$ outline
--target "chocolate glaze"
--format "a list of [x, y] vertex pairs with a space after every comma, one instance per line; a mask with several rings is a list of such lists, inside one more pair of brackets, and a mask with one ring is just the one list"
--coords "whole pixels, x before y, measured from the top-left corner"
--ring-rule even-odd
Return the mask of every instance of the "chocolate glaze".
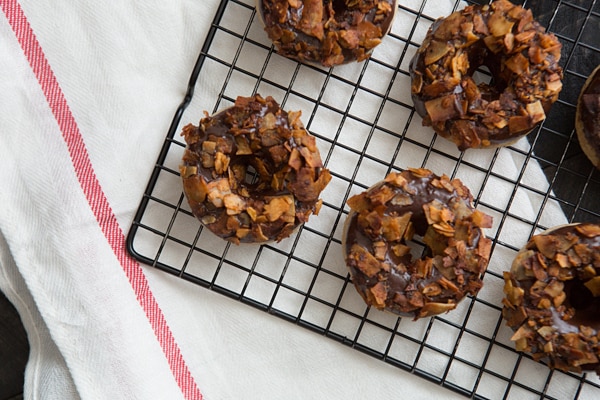
[[[430, 186], [431, 179], [420, 179], [409, 182], [409, 188], [420, 195], [414, 199], [414, 204], [403, 206], [389, 206], [385, 211], [384, 215], [403, 215], [408, 212], [412, 214], [411, 221], [414, 225], [416, 234], [420, 236], [424, 236], [428, 226], [422, 206], [438, 199], [446, 204], [453, 194]], [[366, 248], [371, 248], [372, 241], [363, 230], [358, 227], [358, 214], [354, 213], [349, 216], [350, 220], [346, 235], [345, 249], [348, 254], [353, 244], [358, 244]], [[392, 293], [403, 292], [411, 281], [412, 270], [403, 271], [393, 268], [387, 278], [387, 282]], [[352, 275], [355, 283], [362, 292], [377, 283], [377, 278], [370, 278], [360, 272], [355, 266], [351, 266]], [[384, 261], [394, 265], [403, 264], [409, 267], [413, 262], [413, 256], [409, 253], [400, 258], [388, 249]], [[446, 289], [439, 295], [431, 298], [431, 301], [446, 302], [450, 299], [455, 297], [455, 293]], [[419, 280], [418, 285], [423, 286], [439, 280], [440, 274], [435, 268], [429, 277]], [[411, 312], [404, 315], [413, 315]], [[431, 257], [431, 253], [426, 256]]]
[[[212, 116], [209, 124], [205, 124], [205, 129], [197, 127], [194, 134], [196, 141], [188, 145], [186, 152], [197, 154], [201, 153], [203, 143], [208, 140], [213, 141], [223, 140], [230, 144], [230, 149], [225, 154], [235, 155], [231, 161], [231, 165], [254, 166], [258, 159], [263, 160], [267, 169], [271, 174], [281, 167], [274, 162], [266, 148], [255, 148], [253, 154], [248, 155], [236, 155], [238, 148], [235, 139], [235, 135], [231, 133], [231, 123], [227, 122], [232, 118], [232, 109], [226, 109]], [[285, 130], [290, 130], [286, 112], [278, 112], [280, 107], [275, 103], [270, 103], [260, 104], [258, 103], [253, 106], [252, 113], [254, 114], [253, 119], [259, 120], [269, 113], [275, 115], [276, 119], [276, 124]], [[257, 191], [264, 195], [274, 195], [289, 194], [287, 188], [277, 192], [273, 192], [270, 186], [264, 186], [266, 176], [255, 183], [245, 181], [239, 181], [240, 188], [246, 188], [252, 191]], [[216, 173], [214, 168], [204, 168], [201, 163], [197, 163], [198, 174], [204, 177], [208, 181], [216, 179], [220, 175]], [[247, 131], [246, 136], [258, 133], [257, 126], [247, 126]], [[287, 142], [290, 147], [298, 147], [293, 140], [288, 139]]]
[[377, 4], [381, 1], [363, 0], [351, 6], [347, 6], [346, 1], [338, 0], [323, 0], [323, 17], [319, 23], [323, 26], [324, 36], [320, 38], [300, 27], [302, 18], [307, 0], [299, 1], [299, 7], [295, 8], [289, 5], [288, 0], [258, 0], [259, 11], [264, 23], [266, 32], [276, 45], [278, 53], [286, 57], [301, 61], [321, 63], [325, 66], [331, 66], [366, 59], [374, 47], [359, 46], [355, 48], [341, 47], [341, 57], [332, 58], [331, 45], [325, 41], [329, 35], [335, 35], [337, 44], [341, 32], [348, 31], [361, 31], [361, 24], [369, 23], [372, 28], [377, 30], [376, 38], [381, 39], [387, 34], [391, 27], [397, 7], [397, 0], [380, 0], [390, 5], [390, 11], [383, 14], [378, 9]]
[[[264, 99], [257, 95], [250, 98], [239, 97], [235, 105], [210, 117], [203, 118], [198, 126], [189, 125], [185, 127], [182, 134], [188, 144], [184, 153], [181, 168], [185, 194], [194, 215], [216, 235], [233, 242], [257, 242], [281, 239], [288, 236], [313, 213], [317, 212], [319, 194], [330, 178], [329, 172], [323, 168], [317, 149], [307, 149], [301, 140], [309, 135], [298, 120], [290, 126], [289, 115], [270, 97]], [[227, 180], [231, 193], [239, 196], [243, 202], [242, 209], [236, 210], [234, 214], [223, 205], [218, 206], [207, 197], [199, 202], [193, 192], [199, 190], [200, 180], [208, 183]], [[293, 222], [282, 218], [257, 220], [253, 215], [263, 213], [271, 198], [293, 196], [294, 217]], [[221, 152], [229, 161], [229, 167], [222, 171], [217, 171], [213, 164], [203, 164], [203, 158], [209, 154], [203, 149], [207, 142], [216, 144], [216, 152]], [[288, 164], [293, 151], [307, 155], [318, 161], [318, 166], [313, 168], [301, 156], [302, 164], [293, 168]], [[262, 130], [261, 125], [268, 114], [275, 117], [274, 128]], [[240, 238], [239, 228], [252, 231]], [[248, 144], [241, 150], [237, 143], [239, 139]], [[281, 187], [274, 186], [275, 176], [281, 179]], [[256, 171], [252, 176], [248, 175], [250, 165]], [[307, 176], [298, 174], [301, 169], [309, 172]], [[316, 190], [314, 184], [323, 186]], [[296, 178], [304, 180], [300, 185]], [[278, 147], [282, 152], [273, 152]], [[247, 210], [256, 210], [252, 214]]]
[[[563, 322], [556, 326], [558, 331], [562, 333], [572, 332], [575, 328], [578, 332], [580, 325], [585, 325], [594, 328], [596, 332], [600, 332], [600, 297], [594, 297], [589, 290], [583, 285], [584, 281], [580, 280], [579, 273], [575, 272], [572, 279], [565, 281], [565, 292], [567, 296], [564, 304], [575, 311], [573, 316], [567, 315], [563, 312], [559, 312], [553, 306], [549, 309], [555, 319], [557, 317]], [[582, 235], [570, 226], [564, 226], [551, 232], [552, 235], [576, 234], [578, 238], [578, 243], [584, 244], [600, 253], [600, 236], [590, 238]], [[517, 286], [524, 288], [527, 293], [536, 280], [534, 277], [529, 279], [517, 281]], [[586, 265], [576, 265], [572, 266], [575, 270], [582, 269]], [[525, 297], [526, 304], [530, 304], [530, 298]], [[599, 275], [600, 273], [600, 268], [596, 268]]]
[[[368, 251], [373, 253], [373, 242], [385, 240], [381, 237], [375, 237], [360, 226], [359, 219], [359, 212], [352, 211], [348, 217], [344, 232], [344, 248], [347, 264], [358, 292], [368, 302], [368, 291], [379, 282], [384, 281], [388, 292], [385, 309], [404, 316], [421, 317], [435, 314], [440, 312], [425, 312], [422, 308], [408, 307], [395, 301], [398, 295], [408, 296], [415, 291], [419, 292], [429, 285], [438, 284], [445, 277], [434, 264], [428, 276], [421, 276], [418, 272], [417, 260], [409, 253], [399, 257], [388, 246], [384, 259], [380, 261], [393, 267], [383, 276], [379, 275], [370, 277], [361, 271], [355, 260], [351, 256], [353, 246], [357, 244]], [[396, 187], [387, 182], [383, 181], [373, 186], [367, 192], [373, 192], [385, 185], [393, 188], [395, 194], [410, 195], [411, 204], [395, 205], [389, 201], [382, 212], [382, 216], [401, 216], [408, 213], [416, 235], [424, 237], [431, 228], [426, 217], [424, 207], [433, 204], [442, 204], [452, 210], [469, 214], [473, 211], [471, 203], [472, 197], [467, 189], [460, 193], [431, 183], [441, 178], [432, 174], [424, 177], [418, 177], [408, 170], [402, 173], [409, 183], [403, 188]], [[454, 281], [458, 291], [442, 285], [440, 293], [424, 297], [425, 303], [440, 303], [455, 306], [467, 293], [475, 295], [482, 285], [480, 277], [487, 264], [488, 253], [484, 255], [483, 271], [479, 266], [475, 270], [468, 268], [463, 269], [459, 266], [455, 266], [457, 273], [465, 279], [462, 283]], [[479, 259], [478, 248], [481, 239], [487, 241], [479, 227], [472, 225], [469, 221], [470, 237], [465, 243], [466, 256]], [[420, 260], [435, 258], [439, 263], [447, 255], [442, 252], [427, 247]], [[460, 226], [468, 216], [454, 220], [455, 226]], [[447, 237], [439, 236], [438, 240], [449, 241]], [[451, 246], [447, 242], [442, 247], [446, 249]]]
[[580, 95], [577, 106], [576, 125], [579, 140], [585, 153], [596, 166], [600, 169], [600, 67], [597, 67], [588, 78]]
[[[497, 1], [489, 5], [472, 5], [445, 18], [439, 19], [432, 24], [422, 45], [412, 59], [409, 68], [413, 84], [412, 97], [417, 113], [422, 116], [424, 125], [432, 126], [438, 134], [453, 141], [459, 149], [502, 146], [510, 144], [528, 133], [540, 123], [543, 117], [531, 116], [529, 121], [509, 124], [510, 118], [528, 116], [527, 106], [538, 101], [546, 114], [557, 99], [560, 88], [551, 90], [546, 87], [547, 81], [562, 78], [562, 70], [558, 63], [560, 56], [550, 52], [546, 55], [543, 62], [537, 62], [539, 57], [530, 56], [530, 50], [552, 47], [546, 43], [552, 43], [560, 48], [560, 43], [537, 22], [531, 21], [522, 24], [516, 15], [529, 19], [532, 14], [518, 6], [512, 6], [508, 1]], [[510, 40], [520, 33], [519, 29], [533, 32], [530, 40], [517, 49], [527, 62], [527, 73], [511, 71], [506, 62], [515, 56], [516, 52], [509, 52], [501, 43], [497, 49], [491, 50], [485, 40], [497, 41], [486, 31], [492, 27], [491, 20], [494, 13], [502, 13], [503, 17], [514, 23]], [[431, 100], [448, 96], [453, 97], [453, 110], [448, 111], [446, 116], [437, 121], [426, 109], [426, 103]], [[478, 83], [478, 93], [474, 97], [471, 90], [465, 90], [472, 80], [472, 74], [481, 66], [487, 66], [492, 76], [491, 85]], [[452, 49], [438, 60], [427, 65], [425, 60], [442, 40]], [[465, 74], [458, 72], [459, 80], [454, 86], [447, 83], [457, 77], [457, 71], [453, 70], [455, 62], [465, 52], [468, 59], [468, 67]], [[427, 94], [430, 89], [441, 81], [448, 85], [443, 91], [435, 90], [436, 94]], [[482, 21], [486, 28], [478, 28], [477, 21]], [[472, 31], [464, 32], [464, 26], [471, 26]], [[498, 116], [506, 123], [498, 123]], [[433, 68], [435, 72], [425, 72]], [[450, 36], [447, 32], [456, 32]]]
[[[547, 266], [547, 272], [556, 265], [556, 261], [543, 255], [532, 238], [519, 254], [526, 254], [526, 257], [517, 257], [505, 280], [509, 279], [511, 285], [524, 291], [522, 302], [518, 307], [505, 305], [503, 315], [512, 329], [516, 331], [522, 326], [531, 326], [534, 332], [545, 326], [551, 326], [556, 336], [552, 339], [554, 349], [560, 346], [568, 348], [570, 341], [565, 338], [575, 333], [580, 339], [587, 337], [580, 334], [583, 327], [589, 327], [593, 336], [600, 334], [600, 297], [595, 297], [585, 284], [590, 278], [590, 272], [583, 270], [591, 268], [595, 271], [596, 276], [600, 276], [600, 228], [598, 235], [591, 237], [583, 234], [575, 228], [578, 224], [572, 224], [553, 229], [541, 234], [556, 237], [576, 238], [576, 245], [583, 245], [592, 252], [593, 257], [591, 262], [573, 263], [568, 267], [559, 267], [560, 274], [556, 277], [549, 274], [539, 274], [535, 277], [523, 272], [523, 266], [527, 265], [527, 270], [541, 258]], [[583, 350], [580, 344], [576, 343], [577, 348], [571, 355], [569, 351], [550, 353], [544, 352], [544, 346], [549, 339], [540, 335], [528, 336], [528, 343], [535, 358], [547, 359], [550, 366], [566, 370], [593, 370], [600, 371], [600, 363], [588, 363], [578, 366], [574, 354], [585, 354], [590, 352], [600, 356], [600, 348], [597, 343], [590, 342], [587, 351]], [[539, 307], [540, 297], [532, 288], [538, 282], [549, 284], [557, 280], [564, 283], [565, 300], [558, 306], [551, 301], [548, 308]], [[581, 224], [581, 226], [588, 226], [592, 224]], [[543, 280], [537, 279], [545, 275]], [[572, 256], [569, 260], [575, 260]]]

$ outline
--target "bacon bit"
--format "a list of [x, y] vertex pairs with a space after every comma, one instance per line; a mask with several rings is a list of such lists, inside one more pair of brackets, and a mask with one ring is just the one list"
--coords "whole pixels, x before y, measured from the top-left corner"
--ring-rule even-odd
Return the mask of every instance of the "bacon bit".
[[384, 241], [373, 242], [373, 253], [378, 260], [383, 261], [385, 260], [386, 256], [387, 249], [387, 245]]
[[402, 239], [409, 225], [410, 220], [413, 214], [409, 212], [398, 217], [394, 217], [384, 216], [382, 220], [383, 233], [387, 241], [398, 241]]
[[230, 158], [224, 154], [220, 152], [217, 152], [215, 157], [214, 164], [215, 171], [220, 175], [225, 173], [228, 169], [229, 168]]
[[246, 205], [246, 201], [241, 197], [235, 194], [231, 193], [224, 196], [223, 199], [224, 206], [226, 207], [227, 211], [226, 211], [228, 215], [235, 215], [239, 214], [244, 210]]
[[397, 244], [392, 247], [392, 252], [398, 257], [402, 257], [410, 253], [411, 250], [410, 247], [403, 244]]
[[535, 102], [526, 104], [526, 108], [528, 113], [531, 118], [531, 123], [536, 124], [542, 121], [546, 118], [545, 112], [542, 105], [540, 101], [539, 100]]
[[296, 148], [294, 148], [291, 153], [288, 161], [288, 165], [292, 168], [297, 171], [301, 168], [303, 163], [302, 162], [300, 151]]
[[386, 303], [387, 297], [387, 291], [383, 282], [379, 282], [369, 289], [370, 297], [369, 295], [371, 301], [375, 307], [380, 309], [384, 308]]
[[264, 207], [264, 211], [265, 215], [270, 222], [276, 221], [280, 219], [285, 222], [293, 222], [295, 217], [295, 209], [294, 200], [293, 196], [289, 195], [274, 197], [270, 199], [268, 203]]
[[513, 72], [518, 75], [528, 74], [530, 66], [529, 60], [520, 53], [518, 53], [512, 57], [505, 62], [506, 67], [510, 69]]
[[370, 203], [366, 195], [367, 194], [363, 192], [363, 193], [358, 194], [351, 197], [347, 200], [347, 205], [353, 210], [357, 212], [360, 212], [368, 209], [370, 205]]
[[315, 37], [320, 40], [324, 40], [324, 31], [322, 22], [324, 14], [324, 6], [322, 0], [304, 0], [303, 13], [298, 25], [299, 29], [307, 35]]
[[208, 188], [206, 182], [202, 176], [195, 175], [183, 179], [184, 189], [189, 199], [194, 202], [201, 203], [205, 201], [208, 192]]
[[369, 198], [370, 202], [374, 205], [384, 205], [394, 197], [395, 193], [389, 186], [385, 185], [380, 186], [375, 188], [371, 190], [369, 194]]
[[339, 42], [342, 47], [349, 49], [357, 49], [360, 44], [359, 33], [355, 30], [343, 30], [339, 32]]
[[600, 277], [594, 277], [583, 284], [590, 290], [590, 291], [594, 297], [600, 297]]
[[431, 302], [424, 305], [419, 312], [419, 318], [441, 314], [452, 310], [456, 308], [456, 303], [435, 303]]
[[549, 259], [553, 259], [556, 254], [558, 243], [556, 238], [552, 235], [535, 235], [532, 239], [533, 244], [534, 244], [536, 249], [545, 257]]
[[268, 237], [264, 235], [261, 224], [254, 224], [252, 228], [252, 233], [255, 237], [257, 241], [261, 242], [265, 242], [270, 241]]
[[364, 248], [358, 244], [354, 244], [351, 248], [348, 258], [353, 261], [356, 267], [367, 276], [371, 278], [375, 276], [382, 268], [381, 263], [370, 253]]
[[294, 8], [298, 9], [302, 5], [302, 1], [300, 0], [288, 0], [289, 5]]
[[406, 178], [404, 178], [400, 173], [396, 173], [394, 172], [389, 174], [385, 177], [384, 181], [392, 184], [397, 187], [401, 188], [405, 188], [406, 187], [408, 182]]
[[576, 230], [584, 236], [586, 237], [593, 238], [599, 236], [600, 236], [600, 225], [590, 224], [580, 224], [575, 227]]
[[511, 133], [515, 133], [528, 131], [531, 127], [530, 120], [532, 119], [528, 116], [514, 116], [509, 118], [508, 122], [509, 132]]
[[430, 283], [423, 288], [422, 292], [424, 296], [430, 297], [434, 297], [440, 295], [442, 291], [439, 285], [435, 283]]
[[447, 42], [444, 42], [433, 40], [426, 50], [424, 59], [425, 65], [429, 65], [434, 63], [439, 60], [447, 54], [452, 48]]
[[424, 102], [427, 113], [430, 118], [432, 123], [436, 123], [445, 121], [461, 116], [463, 112], [462, 106], [459, 102], [459, 98], [453, 93]]
[[317, 151], [312, 151], [307, 147], [301, 147], [300, 150], [301, 155], [303, 156], [305, 160], [307, 165], [313, 168], [320, 168], [323, 164], [320, 155], [321, 154]]

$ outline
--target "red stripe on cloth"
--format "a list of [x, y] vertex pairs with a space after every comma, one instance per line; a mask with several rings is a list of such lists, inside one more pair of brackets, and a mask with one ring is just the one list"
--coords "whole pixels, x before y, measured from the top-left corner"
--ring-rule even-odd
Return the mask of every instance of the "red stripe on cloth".
[[60, 86], [31, 27], [27, 18], [17, 0], [0, 0], [0, 5], [10, 24], [38, 81], [61, 131], [71, 157], [75, 172], [83, 191], [103, 233], [120, 263], [148, 319], [171, 368], [174, 377], [186, 399], [202, 399], [202, 396], [183, 358], [180, 350], [157, 302], [151, 291], [147, 280], [139, 263], [126, 252], [125, 235], [121, 229], [96, 176], [80, 131]]

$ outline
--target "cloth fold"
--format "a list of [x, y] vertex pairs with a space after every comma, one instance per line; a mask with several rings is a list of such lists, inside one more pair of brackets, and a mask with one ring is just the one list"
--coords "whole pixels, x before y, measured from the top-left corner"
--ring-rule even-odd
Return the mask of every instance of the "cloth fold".
[[[185, 94], [188, 79], [220, 1], [215, 0], [170, 2], [57, 1], [49, 3], [30, 1], [0, 0], [0, 110], [1, 143], [0, 148], [0, 235], [0, 288], [17, 307], [27, 331], [32, 350], [25, 381], [25, 398], [55, 399], [188, 399], [204, 397], [208, 399], [323, 398], [388, 398], [401, 396], [417, 399], [463, 397], [408, 373], [240, 303], [137, 263], [124, 254], [124, 234], [132, 221], [175, 110]], [[218, 75], [204, 75], [186, 118], [200, 118], [198, 111], [213, 104], [222, 84]], [[513, 214], [528, 219], [535, 218], [542, 203], [537, 192], [511, 194], [514, 187], [507, 188]], [[523, 167], [522, 153], [502, 150], [493, 168], [516, 178]], [[477, 171], [459, 169], [457, 175], [481, 194], [481, 200], [502, 208], [495, 186], [489, 198]], [[525, 180], [542, 192], [548, 190], [544, 177], [536, 163], [530, 160]], [[543, 224], [552, 225], [565, 221], [559, 206], [546, 201]], [[425, 11], [434, 18], [453, 9], [455, 1], [428, 2]], [[471, 162], [489, 165], [493, 152], [486, 151], [464, 155]], [[425, 166], [447, 174], [445, 157], [434, 154]], [[397, 59], [396, 47], [381, 47], [377, 57]], [[246, 23], [236, 20], [236, 3], [232, 1], [226, 17], [231, 25]], [[398, 162], [404, 167], [422, 160], [418, 152]], [[457, 151], [439, 138], [435, 147], [452, 155]], [[326, 133], [327, 119], [314, 118], [313, 128]], [[520, 239], [530, 234], [530, 224], [516, 224]], [[353, 75], [361, 66], [343, 66], [335, 73]], [[325, 96], [333, 102], [345, 93], [341, 86]], [[402, 32], [409, 15], [399, 15], [394, 28]], [[28, 58], [38, 45], [48, 66], [38, 58]], [[330, 166], [345, 159], [332, 149]], [[410, 134], [432, 135], [427, 129], [415, 126]], [[249, 95], [242, 81], [234, 86], [241, 95]], [[334, 199], [338, 196], [334, 182], [327, 195]], [[360, 84], [377, 84], [376, 74]], [[498, 254], [498, 269], [506, 259]], [[260, 36], [261, 30], [254, 25], [252, 33]], [[232, 51], [223, 40], [223, 53]], [[360, 137], [346, 138], [350, 146]], [[276, 60], [286, 69], [288, 60]], [[299, 108], [290, 100], [289, 108]], [[528, 148], [524, 140], [518, 146]], [[178, 195], [182, 188], [173, 186]]]

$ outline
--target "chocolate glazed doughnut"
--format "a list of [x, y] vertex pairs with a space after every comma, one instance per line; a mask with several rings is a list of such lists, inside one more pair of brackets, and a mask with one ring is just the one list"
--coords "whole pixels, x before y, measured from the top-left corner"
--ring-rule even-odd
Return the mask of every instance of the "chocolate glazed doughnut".
[[207, 228], [217, 235], [233, 243], [279, 241], [288, 236], [312, 214], [317, 214], [322, 203], [318, 196], [332, 178], [329, 171], [324, 169], [316, 143], [316, 139], [305, 130], [300, 119], [301, 112], [286, 112], [270, 97], [263, 98], [258, 94], [251, 97], [238, 97], [233, 106], [215, 115], [202, 118], [198, 127], [191, 124], [184, 127], [182, 133], [187, 144], [180, 167], [184, 191], [193, 213]]
[[354, 61], [361, 61], [368, 58], [376, 46], [380, 44], [383, 38], [390, 31], [397, 6], [397, 0], [257, 0], [257, 5], [268, 35], [273, 42], [279, 54], [303, 62], [313, 62], [329, 67]]
[[590, 370], [600, 374], [600, 225], [582, 223], [562, 226], [548, 230], [532, 237], [524, 248], [517, 254], [510, 271], [504, 272], [504, 292], [506, 296], [503, 300], [503, 317], [515, 332], [511, 339], [515, 342], [516, 350], [530, 353], [535, 360], [545, 361], [549, 367], [567, 371], [579, 372]]
[[[466, 294], [475, 295], [483, 285], [481, 278], [488, 265], [492, 242], [484, 236], [482, 229], [492, 226], [492, 217], [472, 208], [472, 196], [467, 188], [457, 179], [450, 180], [447, 176], [437, 176], [427, 169], [410, 169], [399, 173], [391, 173], [383, 180], [364, 192], [352, 197], [347, 201], [351, 211], [345, 224], [343, 242], [345, 257], [354, 285], [367, 304], [399, 315], [417, 318], [435, 315], [454, 309]], [[414, 259], [407, 243], [418, 234], [427, 248], [424, 257]]]
[[[412, 97], [417, 113], [423, 117], [423, 125], [430, 126], [440, 135], [454, 142], [460, 150], [509, 145], [528, 133], [544, 120], [551, 106], [557, 99], [562, 86], [562, 69], [559, 65], [561, 45], [553, 34], [546, 33], [544, 28], [534, 20], [531, 12], [506, 0], [497, 0], [486, 6], [472, 5], [434, 22], [410, 64], [411, 86]], [[492, 84], [476, 83], [471, 76], [482, 64], [488, 68], [492, 76]]]
[[575, 123], [578, 139], [582, 149], [588, 158], [596, 168], [600, 169], [600, 65], [589, 76], [584, 85], [579, 96], [576, 111], [576, 121]]

